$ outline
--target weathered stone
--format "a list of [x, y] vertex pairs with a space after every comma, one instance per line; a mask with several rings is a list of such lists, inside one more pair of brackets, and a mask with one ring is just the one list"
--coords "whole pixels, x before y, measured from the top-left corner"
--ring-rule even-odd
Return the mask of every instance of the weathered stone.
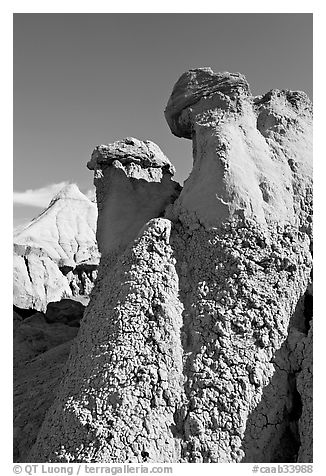
[[300, 444], [298, 456], [298, 462], [300, 463], [313, 462], [313, 448], [312, 444], [313, 438], [313, 333], [312, 322], [307, 337], [304, 342], [302, 353], [302, 364], [301, 364], [297, 379], [297, 389], [301, 398], [302, 410], [298, 424]]
[[[258, 98], [252, 97], [244, 76], [226, 73], [220, 74], [205, 70], [192, 70], [180, 78], [169, 101], [166, 116], [173, 134], [193, 139], [194, 168], [178, 198], [169, 192], [161, 203], [162, 218], [152, 219], [141, 228], [140, 224], [148, 219], [142, 212], [126, 205], [127, 214], [119, 219], [117, 211], [125, 198], [114, 184], [130, 184], [124, 188], [138, 205], [139, 180], [150, 198], [149, 185], [157, 187], [170, 172], [159, 166], [132, 160], [127, 145], [142, 149], [134, 139], [125, 140], [116, 160], [104, 147], [95, 152], [89, 167], [95, 170], [99, 215], [98, 239], [103, 252], [97, 282], [69, 358], [57, 397], [47, 414], [28, 459], [33, 462], [253, 462], [311, 462], [311, 347], [306, 296], [310, 291], [312, 262], [311, 251], [312, 178], [311, 145], [312, 107], [304, 93], [274, 90]], [[129, 232], [135, 220], [130, 210], [140, 213], [139, 228]], [[110, 231], [109, 224], [117, 224], [119, 236]]]
[[52, 200], [48, 208], [29, 224], [14, 234], [14, 303], [17, 307], [45, 311], [47, 304], [52, 301], [57, 301], [64, 297], [84, 295], [89, 295], [91, 289], [94, 284], [99, 258], [95, 235], [97, 215], [96, 205], [80, 192], [76, 185], [72, 184], [63, 188]]
[[312, 105], [304, 93], [274, 90], [262, 97], [252, 99], [244, 78], [224, 73], [222, 85], [232, 83], [232, 101], [229, 95], [229, 88], [219, 87], [219, 80], [211, 91], [206, 88], [202, 91], [198, 84], [202, 75], [206, 76], [206, 70], [192, 70], [191, 76], [196, 88], [194, 98], [189, 92], [188, 82], [185, 86], [185, 97], [190, 94], [192, 101], [186, 101], [182, 110], [183, 102], [179, 100], [174, 107], [174, 96], [182, 97], [183, 75], [178, 82], [173, 91], [166, 110], [167, 118], [171, 109], [178, 109], [178, 123], [186, 132], [184, 136], [193, 138], [194, 167], [184, 187], [178, 203], [180, 208], [179, 214], [191, 215], [193, 219], [206, 227], [217, 226], [227, 219], [238, 216], [252, 219], [263, 225], [273, 222], [287, 222], [297, 226], [305, 226], [309, 228], [309, 217], [312, 195]]
[[[292, 351], [286, 345], [293, 328], [293, 316], [300, 315], [296, 320], [304, 321], [304, 312], [297, 309], [310, 283], [311, 266], [312, 160], [312, 109], [310, 101], [304, 93], [274, 90], [262, 97], [252, 98], [243, 78], [224, 74], [225, 89], [221, 88], [218, 78], [212, 89], [200, 86], [200, 80], [208, 72], [195, 70], [181, 77], [175, 87], [165, 112], [173, 134], [193, 139], [194, 167], [180, 195], [166, 215], [174, 222], [171, 245], [175, 252], [180, 289], [179, 296], [184, 306], [183, 325], [184, 372], [186, 376], [184, 413], [188, 412], [182, 448], [183, 462], [229, 462], [252, 461], [259, 462], [296, 461], [299, 454], [311, 454], [304, 448], [312, 444], [310, 437], [302, 439], [302, 425], [312, 421], [308, 398], [307, 411], [298, 424], [296, 372], [300, 371], [299, 356], [294, 370], [288, 363]], [[304, 336], [302, 330], [291, 335], [298, 347]], [[182, 87], [186, 98], [182, 102]], [[280, 357], [279, 349], [285, 346]]]
[[150, 221], [140, 235], [120, 257], [113, 267], [108, 257], [101, 257], [101, 271], [92, 294], [95, 298], [91, 300], [81, 324], [78, 339], [73, 346], [64, 378], [60, 385], [56, 401], [47, 414], [35, 444], [29, 456], [29, 461], [68, 462], [154, 462], [178, 461], [179, 447], [175, 417], [175, 412], [181, 397], [182, 373], [182, 357], [180, 334], [182, 308], [178, 299], [178, 279], [175, 271], [173, 254], [170, 244], [170, 221], [162, 219], [155, 219]]
[[113, 254], [122, 252], [130, 242], [135, 239], [139, 231], [147, 221], [154, 217], [158, 217], [162, 215], [166, 206], [173, 201], [180, 194], [181, 186], [171, 179], [174, 174], [174, 168], [170, 162], [157, 145], [150, 141], [143, 141], [133, 138], [127, 138], [108, 145], [101, 145], [95, 148], [87, 165], [90, 170], [94, 170], [94, 183], [96, 187], [98, 208], [99, 212], [97, 227], [97, 238], [99, 249], [102, 254]]

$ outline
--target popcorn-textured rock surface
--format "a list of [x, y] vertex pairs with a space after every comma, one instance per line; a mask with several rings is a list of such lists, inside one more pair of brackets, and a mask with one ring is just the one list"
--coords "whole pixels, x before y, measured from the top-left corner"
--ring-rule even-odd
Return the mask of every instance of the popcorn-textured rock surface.
[[299, 357], [303, 356], [300, 367], [297, 380], [297, 388], [302, 400], [302, 410], [299, 422], [299, 435], [300, 443], [298, 458], [298, 462], [303, 463], [307, 461], [313, 462], [313, 450], [312, 446], [313, 430], [313, 377], [313, 342], [312, 325], [307, 336], [302, 343], [303, 348], [300, 352]]
[[96, 205], [80, 192], [76, 185], [72, 184], [63, 188], [52, 200], [48, 208], [23, 229], [14, 234], [14, 304], [19, 308], [45, 311], [47, 304], [52, 301], [58, 301], [63, 297], [84, 295], [88, 296], [96, 279], [99, 256], [95, 234], [96, 230], [97, 210]]
[[48, 413], [29, 457], [30, 461], [69, 462], [154, 462], [177, 461], [180, 450], [174, 416], [181, 397], [182, 379], [182, 355], [180, 341], [180, 329], [182, 322], [182, 308], [178, 299], [178, 279], [174, 266], [173, 252], [169, 244], [171, 223], [167, 220], [155, 219], [150, 221], [140, 236], [120, 257], [114, 267], [108, 257], [102, 257], [100, 273], [93, 292], [94, 297], [87, 308], [79, 333], [78, 340], [74, 343], [56, 401]]
[[150, 141], [143, 141], [133, 138], [128, 138], [106, 145], [101, 145], [95, 148], [87, 165], [89, 169], [94, 170], [94, 183], [96, 187], [98, 208], [99, 212], [97, 227], [97, 238], [99, 249], [102, 254], [114, 254], [123, 251], [130, 242], [135, 239], [139, 231], [147, 221], [154, 217], [158, 217], [162, 215], [167, 204], [173, 202], [180, 192], [181, 188], [179, 184], [171, 179], [174, 174], [174, 168], [170, 162], [157, 145]]
[[[178, 198], [173, 197], [165, 210], [164, 217], [151, 220], [125, 243], [118, 242], [106, 227], [113, 215], [107, 211], [117, 206], [119, 192], [109, 193], [106, 189], [124, 176], [136, 174], [138, 178], [143, 171], [129, 159], [124, 162], [93, 156], [91, 163], [98, 181], [99, 228], [102, 256], [98, 279], [68, 361], [56, 400], [47, 414], [29, 458], [32, 462], [289, 462], [310, 462], [312, 458], [311, 363], [312, 180], [311, 151], [312, 107], [305, 93], [273, 90], [261, 97], [252, 97], [246, 79], [241, 74], [215, 73], [206, 68], [186, 72], [176, 84], [166, 110], [167, 120], [174, 134], [192, 139], [194, 167]], [[153, 166], [161, 178], [170, 173]], [[145, 186], [151, 185], [147, 164]], [[127, 225], [133, 217], [128, 213]]]
[[[305, 93], [274, 90], [261, 97], [253, 98], [242, 75], [215, 75], [205, 69], [192, 71], [182, 76], [174, 88], [166, 110], [166, 117], [173, 133], [193, 140], [194, 167], [179, 197], [166, 215], [175, 223], [171, 242], [175, 253], [180, 284], [180, 298], [184, 305], [183, 328], [184, 369], [187, 417], [184, 422], [183, 460], [193, 462], [296, 461], [302, 453], [311, 462], [311, 438], [310, 383], [305, 382], [310, 375], [302, 364], [303, 346], [309, 327], [305, 314], [304, 297], [310, 283], [311, 263], [312, 163], [312, 106]], [[301, 349], [293, 359], [293, 348]]]
[[222, 99], [226, 99], [230, 102], [238, 95], [240, 90], [243, 94], [250, 95], [250, 89], [245, 77], [239, 73], [214, 73], [211, 68], [200, 68], [187, 71], [181, 76], [175, 85], [165, 110], [165, 116], [168, 123], [173, 134], [180, 137], [192, 138], [192, 130], [188, 124], [184, 124], [179, 120], [180, 116], [184, 109], [197, 103], [200, 99], [217, 93]]

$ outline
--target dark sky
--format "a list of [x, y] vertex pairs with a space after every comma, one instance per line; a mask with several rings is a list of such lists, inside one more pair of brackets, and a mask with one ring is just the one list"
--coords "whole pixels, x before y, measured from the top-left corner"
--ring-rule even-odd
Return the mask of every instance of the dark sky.
[[[209, 66], [215, 71], [241, 72], [246, 75], [254, 94], [264, 93], [272, 88], [303, 90], [312, 98], [312, 77], [313, 65], [312, 42], [312, 14], [210, 14], [14, 14], [14, 190], [20, 192], [42, 188], [65, 181], [76, 182], [83, 192], [91, 187], [92, 175], [85, 165], [95, 145], [131, 136], [156, 142], [177, 168], [176, 178], [181, 182], [188, 176], [192, 163], [190, 140], [174, 138], [166, 124], [163, 112], [173, 86], [181, 74], [190, 68]], [[14, 207], [16, 224], [37, 215], [41, 210], [20, 204]]]

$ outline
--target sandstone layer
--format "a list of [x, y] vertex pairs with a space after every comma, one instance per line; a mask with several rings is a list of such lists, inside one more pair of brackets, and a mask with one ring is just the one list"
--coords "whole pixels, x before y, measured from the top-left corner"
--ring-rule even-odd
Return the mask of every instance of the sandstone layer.
[[[187, 71], [176, 83], [165, 112], [172, 133], [193, 140], [193, 169], [180, 194], [170, 193], [170, 181], [164, 182], [161, 207], [152, 207], [152, 218], [140, 207], [132, 214], [119, 207], [121, 195], [113, 183], [129, 184], [136, 201], [141, 190], [131, 173], [146, 173], [144, 187], [151, 191], [153, 173], [147, 173], [148, 165], [134, 167], [134, 160], [115, 163], [111, 153], [95, 152], [90, 165], [96, 172], [99, 212], [98, 239], [102, 253], [99, 276], [77, 338], [74, 342], [56, 399], [47, 414], [28, 460], [35, 462], [310, 462], [312, 458], [311, 364], [312, 178], [311, 148], [312, 106], [306, 95], [300, 92], [273, 90], [263, 96], [253, 97], [246, 79], [240, 74], [218, 73], [205, 68]], [[160, 162], [158, 178], [154, 177], [155, 186], [170, 178], [170, 170]], [[117, 223], [120, 233], [118, 239], [108, 224]], [[116, 144], [118, 156], [126, 156]], [[135, 149], [140, 145], [132, 138]]]
[[91, 290], [96, 279], [99, 256], [95, 234], [96, 230], [97, 212], [96, 204], [89, 200], [85, 195], [81, 193], [76, 185], [72, 184], [63, 188], [52, 200], [47, 209], [25, 227], [14, 234], [14, 305], [19, 308], [45, 311], [48, 303], [52, 301], [58, 301], [64, 297], [89, 296]]

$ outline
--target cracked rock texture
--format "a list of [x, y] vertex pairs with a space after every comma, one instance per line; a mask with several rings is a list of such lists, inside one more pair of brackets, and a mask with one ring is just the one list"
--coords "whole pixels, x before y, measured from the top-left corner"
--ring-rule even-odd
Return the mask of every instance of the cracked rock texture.
[[[116, 204], [123, 198], [113, 183], [133, 184], [125, 187], [138, 201], [138, 179], [151, 192], [152, 177], [157, 185], [170, 178], [170, 164], [159, 160], [154, 167], [143, 161], [135, 167], [132, 153], [125, 154], [129, 138], [117, 147], [118, 164], [110, 146], [101, 146], [94, 152], [90, 165], [95, 171], [99, 212], [98, 238], [102, 255], [98, 278], [77, 337], [73, 344], [56, 399], [47, 414], [28, 459], [35, 462], [312, 462], [312, 304], [311, 300], [312, 242], [312, 167], [311, 158], [312, 106], [306, 95], [300, 92], [273, 90], [263, 96], [253, 97], [246, 79], [241, 74], [215, 73], [209, 68], [189, 70], [176, 83], [165, 111], [167, 121], [173, 134], [193, 140], [193, 169], [180, 194], [162, 196], [162, 210], [149, 218], [141, 208], [133, 214]], [[121, 214], [119, 238], [108, 227], [119, 208]], [[122, 231], [128, 227], [137, 223], [145, 225], [126, 236]], [[143, 148], [132, 138], [135, 151]]]
[[303, 348], [300, 353], [300, 357], [303, 356], [299, 370], [297, 380], [297, 388], [302, 400], [302, 410], [298, 424], [299, 436], [301, 444], [299, 448], [298, 458], [298, 462], [303, 463], [307, 461], [313, 462], [312, 440], [313, 434], [313, 421], [312, 417], [313, 413], [313, 381], [312, 377], [313, 367], [313, 359], [312, 324], [307, 336], [303, 341]]
[[52, 200], [47, 209], [25, 227], [14, 234], [14, 305], [23, 309], [34, 309], [40, 311], [45, 311], [48, 303], [52, 301], [58, 301], [63, 297], [70, 297], [89, 296], [97, 275], [97, 269], [99, 261], [99, 254], [96, 241], [97, 206], [82, 193], [74, 183], [64, 187]]
[[[163, 219], [152, 219], [139, 236], [121, 256], [114, 267], [108, 257], [102, 257], [101, 269], [93, 292], [99, 299], [92, 299], [82, 322], [78, 338], [74, 343], [56, 401], [48, 413], [29, 457], [31, 461], [67, 462], [150, 461], [164, 462], [177, 460], [180, 449], [179, 439], [175, 437], [174, 414], [181, 398], [182, 378], [182, 357], [180, 339], [180, 329], [182, 322], [182, 308], [178, 299], [178, 278], [175, 271], [173, 253], [169, 244], [171, 223]], [[108, 281], [110, 288], [108, 296]]]

